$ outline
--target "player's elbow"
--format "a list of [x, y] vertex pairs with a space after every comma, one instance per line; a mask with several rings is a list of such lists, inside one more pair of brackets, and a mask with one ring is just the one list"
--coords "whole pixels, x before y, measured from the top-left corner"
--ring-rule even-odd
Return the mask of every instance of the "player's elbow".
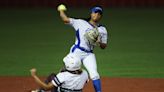
[[43, 88], [43, 89], [47, 91], [53, 88], [54, 87], [52, 83], [49, 83], [41, 87]]
[[70, 23], [69, 22], [69, 21], [70, 20], [66, 19], [62, 21], [66, 24]]
[[66, 24], [68, 24], [70, 22], [69, 18], [63, 18], [61, 17], [63, 22]]
[[61, 18], [63, 22], [67, 24], [67, 23], [71, 22], [70, 21], [69, 17], [62, 15], [60, 15]]
[[103, 49], [107, 48], [104, 46], [99, 47], [102, 49]]
[[107, 46], [107, 44], [102, 44], [104, 43], [100, 44], [100, 48], [103, 49], [105, 49]]

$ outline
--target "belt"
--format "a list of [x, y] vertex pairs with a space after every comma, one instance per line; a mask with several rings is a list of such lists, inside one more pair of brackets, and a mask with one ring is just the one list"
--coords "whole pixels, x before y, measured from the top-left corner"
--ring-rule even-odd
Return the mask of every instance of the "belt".
[[69, 89], [60, 87], [59, 86], [60, 92], [82, 92], [82, 89]]
[[73, 53], [76, 48], [77, 48], [81, 50], [82, 51], [89, 53], [93, 53], [93, 50], [87, 50], [84, 48], [77, 45], [74, 45], [73, 49], [72, 47], [72, 51]]

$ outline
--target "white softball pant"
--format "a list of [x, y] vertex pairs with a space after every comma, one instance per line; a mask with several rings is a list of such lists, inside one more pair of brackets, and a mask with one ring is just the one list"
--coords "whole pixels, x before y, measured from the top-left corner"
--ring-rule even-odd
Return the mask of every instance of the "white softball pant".
[[81, 59], [84, 66], [87, 70], [89, 73], [91, 79], [94, 80], [99, 79], [100, 78], [99, 74], [97, 70], [97, 66], [95, 54], [94, 53], [90, 53], [79, 50], [81, 49], [76, 48], [73, 53], [72, 51], [69, 52], [77, 55], [81, 58]]

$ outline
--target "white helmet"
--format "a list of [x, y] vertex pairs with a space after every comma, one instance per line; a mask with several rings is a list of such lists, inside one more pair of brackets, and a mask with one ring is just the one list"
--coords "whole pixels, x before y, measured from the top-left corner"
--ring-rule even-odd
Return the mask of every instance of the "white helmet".
[[79, 57], [73, 54], [69, 54], [65, 57], [64, 57], [63, 61], [64, 61], [65, 66], [67, 70], [72, 71], [79, 70], [81, 67], [81, 61]]

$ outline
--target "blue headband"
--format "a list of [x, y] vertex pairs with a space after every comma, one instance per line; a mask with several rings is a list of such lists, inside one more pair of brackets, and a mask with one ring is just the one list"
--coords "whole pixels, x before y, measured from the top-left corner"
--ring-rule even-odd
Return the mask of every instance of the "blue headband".
[[91, 9], [91, 13], [97, 13], [97, 12], [101, 14], [103, 13], [103, 11], [101, 7], [94, 7]]

